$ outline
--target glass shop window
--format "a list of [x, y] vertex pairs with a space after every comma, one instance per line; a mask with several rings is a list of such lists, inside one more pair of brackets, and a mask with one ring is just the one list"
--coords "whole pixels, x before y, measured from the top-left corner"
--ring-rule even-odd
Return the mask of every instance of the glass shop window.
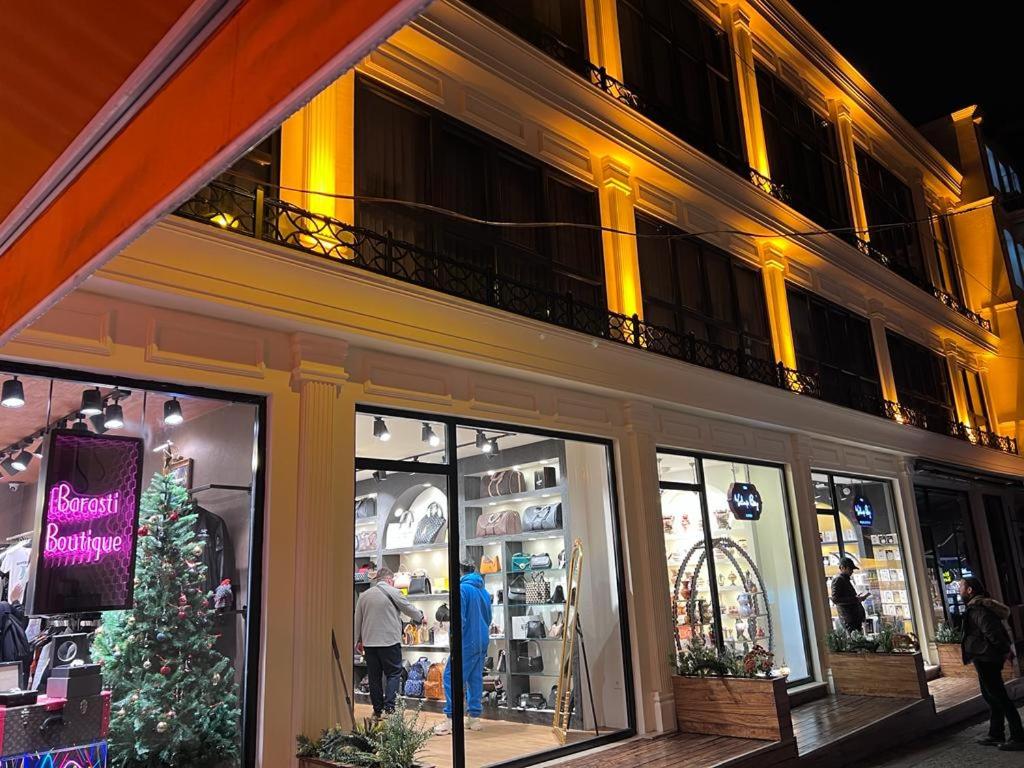
[[956, 626], [962, 617], [964, 606], [958, 591], [958, 583], [963, 577], [974, 576], [985, 578], [981, 572], [967, 492], [918, 485], [915, 489], [916, 502], [929, 578], [930, 601], [935, 623], [944, 622]]
[[[902, 542], [893, 502], [891, 485], [888, 481], [814, 472], [812, 476], [821, 542], [821, 555], [827, 586], [826, 594], [831, 594], [832, 580], [839, 574], [839, 559], [844, 556], [850, 557], [858, 567], [853, 576], [853, 582], [858, 594], [868, 593], [868, 597], [863, 604], [866, 616], [865, 633], [875, 633], [885, 626], [893, 627], [900, 633], [915, 632]], [[839, 610], [829, 602], [834, 627], [840, 627]]]
[[783, 471], [779, 467], [720, 458], [689, 456], [661, 450], [658, 455], [661, 500], [671, 604], [676, 621], [674, 642], [677, 651], [683, 651], [692, 640], [700, 640], [742, 657], [758, 645], [773, 655], [775, 669], [793, 684], [810, 678], [800, 587], [795, 565]]

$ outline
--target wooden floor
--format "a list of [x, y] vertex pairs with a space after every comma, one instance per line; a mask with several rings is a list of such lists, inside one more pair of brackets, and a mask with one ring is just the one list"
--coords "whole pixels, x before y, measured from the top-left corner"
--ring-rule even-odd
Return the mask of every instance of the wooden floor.
[[792, 709], [793, 726], [799, 754], [802, 758], [820, 750], [830, 748], [833, 743], [847, 738], [914, 705], [914, 700], [883, 697], [843, 695], [831, 696]]
[[[688, 734], [674, 734], [656, 738], [638, 738], [606, 750], [560, 762], [558, 768], [620, 768], [625, 765], [631, 768], [705, 768], [709, 766], [728, 766], [732, 768], [743, 766], [770, 766], [779, 761], [772, 759], [773, 753], [780, 750], [780, 745], [776, 743], [746, 739]], [[793, 752], [791, 747], [787, 755]]]
[[980, 694], [978, 681], [972, 677], [941, 677], [929, 682], [929, 690], [933, 697], [937, 712], [942, 712], [960, 704]]

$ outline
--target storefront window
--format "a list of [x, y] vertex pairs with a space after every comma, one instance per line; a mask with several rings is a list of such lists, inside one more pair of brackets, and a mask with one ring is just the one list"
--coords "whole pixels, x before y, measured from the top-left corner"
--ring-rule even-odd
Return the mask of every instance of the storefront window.
[[[596, 738], [621, 736], [631, 732], [631, 682], [626, 674], [622, 580], [606, 443], [527, 433], [497, 425], [468, 425], [437, 417], [365, 412], [357, 414], [355, 545], [356, 654], [354, 660], [357, 719], [400, 703], [420, 711], [421, 720], [442, 732], [431, 739], [421, 758], [440, 767], [453, 765], [458, 753], [471, 765], [495, 765], [526, 759], [540, 761]], [[391, 662], [400, 667], [394, 701], [388, 694], [386, 669]], [[384, 622], [398, 609], [402, 628], [388, 636]], [[460, 665], [465, 698], [459, 701], [457, 687]]]
[[47, 765], [115, 765], [182, 765], [223, 768], [252, 764], [244, 736], [255, 715], [255, 700], [246, 692], [247, 674], [255, 670], [256, 638], [249, 632], [248, 607], [260, 594], [249, 569], [255, 521], [257, 399], [171, 393], [152, 387], [49, 378], [41, 368], [30, 373], [18, 376], [18, 396], [0, 409], [0, 465], [4, 487], [0, 502], [1, 676], [5, 690], [7, 722], [52, 723], [56, 714], [61, 725], [24, 728], [25, 738], [2, 738], [0, 764], [22, 764], [20, 756], [27, 751]]
[[[863, 604], [866, 616], [865, 632], [874, 634], [884, 626], [893, 627], [900, 633], [912, 633], [914, 629], [909, 589], [904, 560], [903, 548], [891, 495], [891, 485], [887, 481], [814, 472], [813, 479], [821, 542], [821, 556], [829, 594], [832, 581], [839, 573], [839, 558], [850, 557], [859, 568], [854, 573], [853, 582], [858, 593], [868, 595]], [[841, 627], [837, 606], [829, 602], [834, 627]]]
[[978, 562], [967, 492], [919, 486], [915, 490], [918, 516], [920, 523], [926, 563], [929, 574], [930, 597], [934, 621], [957, 624], [964, 609], [958, 590], [958, 581], [965, 577], [981, 575], [976, 569]]
[[779, 467], [725, 459], [679, 455], [665, 451], [658, 455], [663, 522], [677, 650], [696, 637], [742, 656], [758, 644], [774, 655], [775, 667], [793, 683], [809, 678], [805, 629], [793, 552], [783, 474]]

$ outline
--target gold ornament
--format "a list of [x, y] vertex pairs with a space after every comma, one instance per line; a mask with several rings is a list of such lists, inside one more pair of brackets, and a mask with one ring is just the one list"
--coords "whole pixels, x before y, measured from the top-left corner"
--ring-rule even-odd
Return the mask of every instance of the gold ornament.
[[221, 675], [218, 673], [214, 673], [212, 677], [212, 682], [214, 686], [219, 685], [221, 681]]
[[165, 733], [169, 727], [168, 723], [164, 721], [159, 721], [156, 726], [157, 733]]

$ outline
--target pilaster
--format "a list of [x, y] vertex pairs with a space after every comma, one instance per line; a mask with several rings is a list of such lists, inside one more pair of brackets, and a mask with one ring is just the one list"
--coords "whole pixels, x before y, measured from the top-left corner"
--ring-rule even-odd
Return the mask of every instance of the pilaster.
[[643, 305], [637, 241], [634, 235], [636, 229], [634, 204], [629, 166], [607, 155], [601, 161], [602, 179], [600, 193], [601, 223], [604, 227], [614, 229], [618, 232], [603, 231], [602, 236], [608, 304], [610, 310], [629, 316], [636, 314], [643, 317]]
[[730, 39], [730, 47], [733, 53], [735, 78], [749, 166], [767, 179], [771, 177], [756, 79], [752, 37], [749, 15], [735, 2], [721, 3], [722, 20]]
[[937, 286], [943, 286], [945, 282], [939, 271], [937, 249], [932, 232], [929, 217], [932, 211], [928, 204], [925, 193], [925, 184], [923, 174], [916, 168], [909, 179], [918, 236], [922, 258], [924, 262], [926, 273], [932, 285]]
[[830, 100], [829, 104], [831, 118], [836, 127], [838, 147], [852, 223], [858, 236], [865, 241], [869, 240], [868, 224], [856, 157], [856, 145], [854, 139], [852, 117], [848, 107], [839, 100]]
[[957, 344], [952, 340], [945, 340], [943, 347], [943, 353], [946, 359], [947, 368], [956, 416], [958, 421], [965, 424], [971, 424], [970, 412], [968, 407], [966, 394], [960, 374], [961, 354]]
[[915, 620], [915, 624], [922, 650], [930, 663], [937, 663], [937, 653], [931, 641], [935, 636], [936, 624], [932, 608], [932, 577], [926, 565], [923, 540], [916, 503], [913, 459], [908, 458], [900, 461], [898, 473], [896, 498], [898, 523], [902, 523], [901, 539], [905, 543], [902, 549], [907, 580], [912, 587], [909, 591]]
[[874, 351], [879, 374], [883, 399], [898, 404], [898, 396], [888, 344], [885, 321], [882, 305], [875, 300], [870, 300], [868, 314]]
[[[342, 532], [352, 530], [354, 512], [351, 504], [340, 503], [337, 456], [341, 390], [348, 377], [343, 366], [347, 352], [346, 342], [300, 333], [291, 336], [292, 370], [291, 387], [299, 396], [299, 414], [297, 492], [295, 503], [296, 535], [296, 587], [293, 625], [295, 634], [293, 691], [295, 732], [315, 734], [335, 723], [350, 724], [351, 714], [344, 700], [332, 654], [331, 639], [339, 586], [344, 583], [335, 572], [335, 564], [346, 559], [337, 556], [344, 546]], [[339, 648], [347, 650], [351, 644], [351, 632], [336, 634]], [[347, 690], [352, 691], [352, 680], [347, 680]]]
[[616, 0], [585, 0], [585, 7], [588, 47], [588, 55], [591, 63], [598, 67], [603, 67], [606, 73], [619, 81], [623, 80], [621, 52], [619, 36]]
[[760, 244], [762, 263], [762, 276], [773, 346], [777, 360], [782, 362], [787, 368], [796, 369], [797, 365], [785, 279], [786, 256], [777, 243], [767, 239]]

